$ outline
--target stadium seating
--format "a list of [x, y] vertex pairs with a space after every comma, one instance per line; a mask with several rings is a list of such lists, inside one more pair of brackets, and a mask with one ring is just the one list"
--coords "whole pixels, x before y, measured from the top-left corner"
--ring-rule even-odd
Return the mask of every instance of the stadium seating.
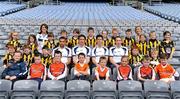
[[8, 99], [9, 98], [12, 85], [12, 82], [7, 80], [0, 80], [0, 98], [3, 99]]
[[172, 96], [172, 99], [176, 99], [180, 98], [180, 91], [179, 87], [180, 85], [180, 81], [173, 81], [175, 82], [171, 82], [170, 85], [171, 92]]
[[2, 16], [13, 13], [14, 12], [21, 10], [26, 8], [26, 5], [24, 4], [10, 4], [6, 2], [4, 3], [5, 2], [0, 2], [0, 16]]

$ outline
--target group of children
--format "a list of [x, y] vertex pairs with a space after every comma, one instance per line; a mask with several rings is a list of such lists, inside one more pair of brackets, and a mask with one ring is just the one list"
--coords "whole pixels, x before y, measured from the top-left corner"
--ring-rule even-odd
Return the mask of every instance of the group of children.
[[104, 30], [98, 35], [95, 37], [94, 29], [91, 27], [87, 29], [88, 34], [87, 38], [83, 35], [81, 35], [79, 29], [74, 29], [72, 38], [68, 38], [67, 31], [63, 30], [61, 31], [59, 41], [56, 41], [53, 33], [48, 32], [48, 27], [46, 24], [42, 24], [40, 28], [40, 33], [36, 35], [29, 35], [28, 39], [26, 44], [22, 45], [19, 41], [18, 32], [11, 32], [9, 41], [6, 46], [8, 48], [8, 52], [5, 56], [4, 61], [3, 61], [5, 69], [2, 75], [2, 78], [14, 81], [20, 79], [33, 79], [41, 82], [46, 79], [57, 80], [65, 80], [71, 68], [74, 68], [73, 75], [74, 75], [73, 79], [79, 79], [88, 80], [90, 76], [91, 72], [94, 73], [94, 80], [110, 80], [111, 72], [115, 68], [117, 72], [117, 81], [126, 80], [133, 80], [132, 75], [136, 75], [135, 71], [137, 68], [137, 76], [140, 81], [160, 79], [161, 80], [168, 82], [175, 80], [174, 77], [180, 76], [179, 75], [172, 66], [167, 63], [167, 60], [171, 59], [175, 50], [175, 46], [173, 41], [171, 39], [171, 32], [165, 31], [163, 35], [164, 37], [163, 41], [158, 40], [155, 32], [153, 31], [149, 33], [149, 40], [143, 32], [140, 26], [135, 27], [135, 31], [136, 35], [133, 38], [131, 29], [127, 29], [125, 33], [127, 35], [123, 38], [116, 27], [112, 29], [112, 34], [111, 38], [108, 38], [108, 31]]

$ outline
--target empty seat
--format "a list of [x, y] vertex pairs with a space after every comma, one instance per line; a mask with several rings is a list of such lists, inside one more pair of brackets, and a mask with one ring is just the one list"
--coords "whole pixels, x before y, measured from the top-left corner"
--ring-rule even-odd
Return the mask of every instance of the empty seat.
[[40, 92], [39, 95], [39, 99], [63, 99], [64, 96], [65, 84], [63, 81], [55, 80], [45, 80], [47, 81], [43, 81], [41, 84]]
[[9, 94], [11, 90], [12, 84], [12, 82], [8, 80], [0, 80], [0, 99], [8, 99], [9, 98]]
[[154, 80], [156, 81], [145, 81], [144, 84], [144, 89], [146, 97], [146, 99], [171, 99], [170, 93], [169, 90], [169, 85], [168, 84], [164, 82], [159, 80]]
[[170, 83], [170, 87], [172, 96], [172, 99], [180, 99], [180, 81], [174, 81]]
[[142, 88], [142, 84], [138, 81], [133, 81], [129, 80], [127, 81], [120, 81], [118, 84], [118, 88], [119, 94], [118, 94], [120, 99], [144, 99], [143, 91]]
[[67, 82], [67, 86], [66, 97], [64, 98], [69, 99], [89, 99], [90, 97], [90, 82], [85, 80], [74, 80]]
[[16, 81], [14, 84], [13, 89], [11, 96], [11, 99], [36, 99], [36, 97], [38, 90], [38, 82], [34, 80], [18, 80], [20, 81]]
[[97, 80], [99, 81], [94, 81], [93, 84], [93, 88], [92, 99], [116, 99], [117, 98], [116, 89], [116, 82], [112, 81], [102, 80]]

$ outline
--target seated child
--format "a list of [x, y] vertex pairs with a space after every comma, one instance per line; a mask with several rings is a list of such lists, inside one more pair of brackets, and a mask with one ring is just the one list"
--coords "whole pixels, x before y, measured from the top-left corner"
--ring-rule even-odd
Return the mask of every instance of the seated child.
[[145, 55], [142, 60], [142, 67], [141, 65], [138, 69], [138, 74], [137, 72], [138, 81], [139, 79], [142, 83], [143, 82], [147, 80], [155, 80], [155, 73], [154, 69], [150, 66], [150, 57], [147, 55]]
[[86, 57], [84, 53], [80, 53], [79, 55], [78, 53], [78, 60], [79, 60], [77, 64], [75, 64], [74, 75], [75, 75], [74, 79], [87, 80], [89, 79], [90, 72], [89, 69], [89, 65], [85, 63], [85, 61]]
[[118, 69], [117, 72], [118, 70], [118, 75], [117, 79], [118, 81], [125, 80], [133, 80], [132, 75], [132, 70], [130, 66], [128, 65], [129, 61], [128, 56], [122, 56], [120, 66], [116, 68]]
[[175, 77], [179, 77], [179, 73], [177, 72], [176, 71], [173, 67], [174, 66], [172, 66], [169, 64], [168, 64], [166, 55], [164, 54], [163, 53], [160, 57], [160, 64], [159, 64], [154, 68], [156, 73], [158, 74], [160, 80], [164, 81], [168, 83], [172, 82], [170, 81], [175, 81]]
[[62, 53], [59, 51], [55, 51], [55, 53], [53, 59], [53, 63], [49, 66], [48, 73], [48, 77], [52, 80], [65, 80], [65, 79], [67, 75], [67, 70], [68, 72], [66, 64], [62, 63], [61, 61]]
[[110, 80], [110, 76], [109, 69], [106, 65], [107, 63], [107, 58], [105, 57], [100, 57], [99, 64], [100, 65], [95, 68], [95, 76], [96, 78], [94, 79], [99, 80]]

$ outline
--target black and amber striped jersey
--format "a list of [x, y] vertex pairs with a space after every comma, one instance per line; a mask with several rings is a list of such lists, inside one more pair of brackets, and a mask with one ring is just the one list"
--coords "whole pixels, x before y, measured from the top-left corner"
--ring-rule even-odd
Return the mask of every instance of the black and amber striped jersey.
[[117, 37], [111, 37], [109, 40], [109, 46], [107, 47], [111, 47], [115, 45], [115, 38]]
[[142, 58], [142, 56], [140, 55], [129, 55], [129, 61], [130, 65], [133, 65], [141, 62]]
[[149, 47], [149, 51], [151, 51], [151, 49], [154, 49], [159, 50], [160, 45], [160, 41], [156, 39], [152, 40], [154, 39], [149, 39], [149, 43], [148, 41], [149, 45], [148, 43]]
[[16, 50], [20, 50], [21, 46], [20, 42], [17, 40], [12, 40], [10, 41], [6, 44], [12, 44], [15, 48]]
[[169, 58], [171, 53], [172, 53], [173, 50], [175, 50], [175, 45], [173, 41], [167, 42], [164, 40], [162, 42], [161, 40], [160, 50], [160, 54], [166, 54], [168, 57]]
[[44, 45], [48, 46], [49, 49], [54, 49], [56, 46], [54, 39], [53, 41], [45, 40], [45, 41]]
[[88, 36], [87, 38], [86, 45], [91, 48], [95, 47], [96, 45], [96, 40], [94, 36], [91, 40]]
[[31, 64], [34, 56], [34, 54], [30, 53], [28, 55], [24, 53], [23, 55], [23, 59], [25, 63], [26, 61], [28, 68]]
[[42, 64], [44, 64], [48, 69], [49, 66], [52, 62], [52, 57], [50, 55], [46, 56], [42, 55], [41, 62], [42, 60]]
[[70, 47], [71, 48], [76, 46], [77, 44], [78, 46], [78, 38], [72, 37], [73, 38], [69, 39], [68, 43], [68, 47]]
[[149, 46], [147, 42], [140, 42], [136, 44], [138, 47], [141, 55], [149, 55]]
[[5, 65], [6, 65], [10, 62], [9, 61], [13, 59], [13, 55], [9, 53], [7, 53], [4, 58], [3, 63]]

